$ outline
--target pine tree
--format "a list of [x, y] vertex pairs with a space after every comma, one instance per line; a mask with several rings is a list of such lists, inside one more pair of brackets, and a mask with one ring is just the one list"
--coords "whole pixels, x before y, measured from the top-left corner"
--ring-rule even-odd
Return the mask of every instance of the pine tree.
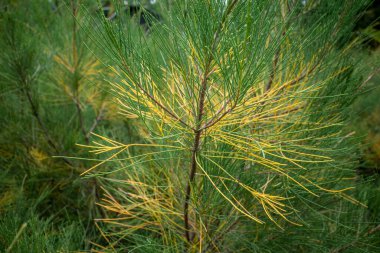
[[[101, 205], [110, 212], [110, 217], [104, 220], [109, 226], [109, 234], [103, 233], [113, 249], [128, 249], [141, 252], [182, 252], [262, 252], [326, 250], [334, 250], [331, 241], [336, 240], [344, 233], [350, 234], [343, 217], [338, 215], [348, 207], [362, 204], [352, 196], [354, 167], [358, 148], [345, 126], [350, 105], [356, 96], [359, 82], [349, 57], [354, 44], [349, 42], [348, 35], [358, 11], [364, 6], [363, 1], [348, 1], [343, 5], [333, 1], [198, 1], [173, 2], [162, 22], [157, 22], [147, 33], [121, 17], [113, 23], [105, 19], [92, 34], [99, 47], [107, 56], [107, 64], [115, 76], [108, 82], [122, 115], [141, 125], [141, 142], [126, 145], [101, 135], [95, 135], [99, 140], [90, 145], [82, 145], [96, 154], [109, 154], [104, 160], [87, 170], [84, 174], [99, 170], [93, 176], [103, 177], [106, 182], [104, 199]], [[328, 234], [342, 228], [330, 241], [324, 242], [321, 237], [332, 220], [336, 226]], [[106, 172], [100, 172], [99, 166], [111, 161]], [[351, 209], [361, 212], [360, 207]]]

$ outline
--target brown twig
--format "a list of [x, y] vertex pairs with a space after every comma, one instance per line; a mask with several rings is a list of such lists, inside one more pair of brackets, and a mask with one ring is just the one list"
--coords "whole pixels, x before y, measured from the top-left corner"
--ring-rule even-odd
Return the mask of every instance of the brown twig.
[[368, 75], [367, 79], [358, 87], [358, 90], [362, 89], [380, 70], [380, 68], [376, 68], [378, 69], [375, 69], [372, 73]]
[[[77, 28], [77, 24], [76, 20], [77, 16], [77, 4], [79, 3], [75, 3], [75, 0], [71, 0], [72, 14], [73, 18], [72, 35], [72, 48], [73, 68], [73, 72], [74, 78], [76, 74], [77, 76], [78, 63], [79, 65], [78, 58], [77, 37], [76, 38]], [[84, 125], [84, 121], [81, 106], [79, 95], [79, 82], [75, 77], [74, 79], [75, 83], [74, 84], [75, 91], [73, 95], [73, 101], [74, 101], [77, 112], [79, 123], [79, 127], [85, 139], [85, 143], [87, 144], [89, 143], [89, 139], [86, 132]]]
[[86, 144], [90, 143], [89, 142], [89, 139], [86, 131], [84, 125], [84, 121], [82, 111], [79, 100], [79, 96], [75, 94], [73, 100], [76, 107], [79, 123], [79, 127], [85, 139]]
[[89, 130], [88, 131], [86, 135], [86, 138], [89, 138], [91, 133], [92, 133], [98, 124], [102, 119], [103, 118], [104, 104], [103, 104], [100, 109], [98, 114]]
[[72, 47], [73, 55], [74, 69], [76, 69], [78, 61], [77, 52], [77, 46], [76, 33], [77, 29], [76, 24], [77, 11], [77, 7], [75, 3], [75, 0], [71, 0], [72, 13], [73, 17], [73, 21], [72, 34]]
[[203, 118], [204, 110], [204, 106], [207, 90], [207, 80], [212, 69], [213, 52], [218, 44], [219, 39], [219, 35], [223, 28], [225, 22], [228, 16], [231, 12], [236, 4], [237, 4], [237, 0], [235, 0], [230, 3], [225, 12], [222, 18], [220, 25], [214, 35], [214, 38], [209, 55], [206, 61], [205, 68], [202, 79], [201, 86], [199, 93], [198, 108], [197, 114], [195, 115], [196, 119], [195, 127], [194, 132], [195, 136], [194, 137], [193, 147], [191, 151], [191, 155], [190, 170], [188, 181], [186, 188], [184, 207], [185, 237], [189, 243], [194, 239], [190, 230], [189, 219], [189, 205], [191, 193], [191, 185], [194, 183], [197, 166], [196, 160], [200, 147], [200, 138], [203, 130], [201, 126]]
[[29, 90], [28, 88], [25, 88], [24, 91], [30, 105], [33, 116], [36, 118], [38, 124], [42, 130], [43, 133], [49, 145], [58, 153], [59, 153], [58, 147], [56, 145], [53, 141], [50, 135], [41, 118], [36, 105], [35, 105]]
[[207, 81], [209, 68], [211, 64], [211, 58], [209, 58], [202, 80], [199, 98], [198, 110], [196, 118], [196, 128], [194, 131], [195, 134], [191, 156], [191, 161], [189, 179], [186, 188], [185, 200], [184, 205], [184, 212], [185, 234], [186, 238], [189, 243], [192, 239], [190, 234], [189, 217], [189, 205], [191, 190], [191, 184], [193, 183], [196, 171], [197, 166], [196, 161], [196, 157], [200, 147], [200, 139], [202, 132], [200, 128], [204, 112], [204, 105], [207, 88]]
[[272, 68], [269, 78], [269, 80], [265, 87], [265, 92], [269, 91], [269, 90], [271, 87], [274, 80], [274, 78], [278, 62], [280, 51], [280, 45], [275, 55], [275, 57], [272, 64]]
[[[233, 106], [227, 110], [223, 112], [220, 116], [215, 119], [214, 118], [212, 119], [208, 122], [202, 126], [200, 130], [204, 130], [211, 127], [217, 123], [221, 120], [237, 106], [237, 105], [236, 101]], [[217, 117], [217, 114], [216, 115]]]
[[[279, 58], [281, 49], [281, 40], [280, 38], [280, 43], [276, 52], [274, 58], [272, 65], [272, 69], [270, 74], [268, 82], [265, 87], [265, 92], [269, 91], [273, 83], [275, 76]], [[289, 19], [289, 22], [286, 24], [285, 22], [285, 26], [281, 34], [281, 38], [285, 37], [287, 31], [287, 27], [289, 27], [291, 23], [292, 19]], [[293, 8], [289, 4], [289, 2], [287, 2], [287, 10], [289, 14]], [[286, 14], [284, 9], [283, 18], [285, 21]], [[299, 18], [298, 17], [297, 15], [296, 17], [292, 17], [295, 19]]]
[[[27, 86], [28, 85], [26, 80], [22, 81], [25, 82], [24, 85], [25, 87], [21, 90], [23, 90], [26, 96], [30, 106], [33, 115], [42, 131], [49, 146], [54, 149], [58, 156], [60, 154], [60, 150], [59, 149], [52, 139], [50, 135], [48, 130], [43, 122], [41, 117], [35, 104], [33, 100], [29, 89]], [[64, 157], [61, 157], [64, 162], [69, 166], [73, 166], [73, 165], [69, 160]]]
[[378, 231], [380, 231], [380, 223], [379, 225], [373, 228], [368, 231], [367, 231], [366, 235], [369, 235], [374, 233]]

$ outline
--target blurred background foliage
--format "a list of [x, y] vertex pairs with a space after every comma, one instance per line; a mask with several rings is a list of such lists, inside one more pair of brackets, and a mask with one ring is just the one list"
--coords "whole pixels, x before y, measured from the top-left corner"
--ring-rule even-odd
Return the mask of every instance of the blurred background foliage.
[[[79, 175], [92, 165], [94, 157], [75, 144], [88, 144], [92, 137], [91, 132], [103, 134], [123, 143], [132, 143], [144, 135], [144, 128], [133, 120], [122, 117], [105, 87], [105, 79], [113, 79], [113, 73], [98, 60], [107, 61], [107, 54], [97, 59], [92, 52], [94, 40], [90, 39], [84, 28], [90, 26], [101, 15], [113, 20], [117, 19], [113, 5], [107, 1], [100, 2], [93, 0], [32, 0], [5, 0], [0, 3], [0, 209], [0, 252], [62, 252], [100, 250], [106, 242], [98, 226], [107, 226], [102, 223], [95, 223], [93, 219], [107, 216], [102, 208], [97, 205], [103, 193], [100, 189], [105, 183], [98, 178], [84, 178]], [[336, 206], [336, 212], [341, 214], [338, 222], [348, 224], [355, 218], [364, 228], [356, 227], [356, 237], [347, 237], [344, 231], [336, 228], [336, 221], [327, 224], [312, 224], [313, 219], [321, 213], [306, 213], [304, 219], [309, 220], [314, 232], [305, 229], [305, 234], [315, 242], [315, 252], [376, 252], [380, 247], [379, 233], [380, 215], [380, 83], [380, 71], [379, 4], [375, 0], [364, 12], [350, 38], [365, 37], [356, 53], [360, 63], [355, 71], [361, 71], [363, 84], [360, 96], [351, 108], [351, 125], [347, 126], [361, 141], [361, 159], [356, 169], [357, 198], [369, 207], [357, 208], [348, 203], [343, 206]], [[245, 246], [251, 252], [303, 252], [302, 242], [305, 238], [300, 237], [298, 250], [283, 245], [292, 233], [291, 229], [285, 232], [263, 231], [254, 234], [253, 242], [262, 237], [260, 242]], [[150, 20], [142, 12], [143, 7], [158, 19], [165, 19], [165, 12], [171, 5], [171, 1], [129, 1], [129, 14], [134, 23], [134, 29], [149, 33]], [[154, 242], [138, 242], [137, 236], [135, 244], [150, 245], [138, 252], [157, 252]], [[295, 234], [300, 235], [300, 228], [294, 226]], [[335, 243], [343, 238], [347, 238], [340, 246]], [[247, 225], [247, 231], [256, 229]], [[240, 235], [234, 235], [235, 241]]]

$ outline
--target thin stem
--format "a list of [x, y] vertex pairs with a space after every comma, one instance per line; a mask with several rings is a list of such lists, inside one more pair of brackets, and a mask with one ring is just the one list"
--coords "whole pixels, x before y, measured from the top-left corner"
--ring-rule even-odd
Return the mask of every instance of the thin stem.
[[[34, 102], [31, 95], [30, 91], [27, 87], [27, 83], [24, 83], [25, 88], [23, 88], [25, 94], [30, 105], [31, 110], [33, 115], [37, 121], [38, 124], [42, 130], [42, 131], [49, 146], [51, 146], [57, 154], [60, 154], [60, 152], [57, 146], [52, 139], [50, 135], [48, 130], [43, 122], [39, 113], [37, 107]], [[62, 158], [65, 163], [71, 166], [72, 166], [72, 163], [64, 157]], [[24, 82], [27, 82], [25, 79]]]
[[186, 187], [185, 201], [184, 204], [184, 215], [185, 231], [185, 235], [188, 242], [192, 242], [192, 238], [190, 230], [189, 219], [189, 206], [191, 191], [191, 184], [193, 183], [195, 176], [197, 164], [196, 166], [196, 158], [199, 147], [201, 132], [199, 131], [195, 133], [193, 148], [192, 152], [190, 169], [189, 180]]
[[104, 104], [103, 104], [100, 109], [98, 114], [92, 125], [88, 131], [86, 135], [86, 138], [89, 138], [90, 135], [94, 130], [98, 124], [102, 119], [103, 116]]
[[90, 143], [89, 142], [89, 139], [86, 131], [84, 127], [84, 122], [83, 117], [82, 110], [80, 106], [79, 97], [77, 93], [74, 98], [74, 101], [76, 108], [78, 116], [79, 123], [79, 127], [85, 139], [86, 144]]
[[189, 216], [189, 204], [191, 192], [191, 185], [194, 181], [196, 171], [197, 167], [196, 162], [196, 157], [199, 150], [200, 144], [200, 138], [202, 133], [202, 129], [199, 129], [203, 118], [205, 97], [207, 88], [207, 74], [209, 66], [211, 61], [210, 61], [206, 68], [202, 81], [199, 99], [198, 109], [196, 123], [196, 130], [194, 130], [195, 135], [194, 138], [193, 148], [191, 152], [191, 162], [190, 169], [189, 180], [187, 184], [186, 189], [184, 208], [185, 235], [188, 242], [191, 242], [192, 239], [190, 235]]
[[278, 62], [280, 51], [280, 45], [276, 53], [273, 61], [271, 73], [270, 74], [268, 83], [267, 83], [265, 88], [265, 92], [269, 91], [271, 87], [274, 80], [276, 70]]
[[236, 106], [237, 106], [237, 102], [235, 102], [230, 108], [226, 110], [222, 113], [221, 112], [221, 111], [216, 113], [214, 117], [208, 122], [203, 125], [200, 129], [200, 130], [204, 130], [211, 127], [216, 124], [221, 120], [228, 114], [233, 111]]
[[30, 93], [31, 92], [27, 89], [26, 88], [25, 93], [31, 108], [33, 116], [36, 118], [38, 124], [42, 130], [44, 135], [45, 135], [46, 140], [51, 147], [58, 153], [58, 149], [57, 147], [51, 138], [50, 135], [41, 118], [36, 105], [35, 105]]
[[369, 230], [366, 234], [367, 235], [373, 234], [374, 233], [378, 231], [380, 231], [380, 225], [376, 226], [376, 227]]
[[195, 176], [197, 168], [196, 160], [200, 147], [200, 138], [205, 128], [201, 126], [203, 118], [205, 106], [205, 101], [207, 90], [207, 80], [210, 74], [212, 67], [213, 54], [212, 53], [216, 48], [219, 41], [219, 35], [223, 28], [224, 24], [237, 2], [237, 0], [235, 0], [230, 3], [225, 12], [222, 18], [220, 25], [214, 35], [214, 40], [205, 65], [205, 70], [203, 74], [200, 91], [199, 90], [198, 110], [195, 116], [196, 117], [194, 133], [194, 138], [193, 147], [191, 151], [191, 157], [189, 179], [186, 188], [184, 207], [184, 213], [185, 235], [186, 239], [189, 243], [193, 240], [193, 236], [190, 230], [189, 219], [189, 205], [191, 193], [191, 185], [195, 183]]
[[194, 128], [189, 125], [172, 112], [168, 109], [162, 104], [158, 101], [150, 94], [144, 89], [143, 88], [140, 84], [137, 84], [138, 86], [147, 97], [149, 98], [157, 105], [173, 118], [180, 122], [181, 123], [185, 126], [192, 129], [192, 130], [196, 130]]
[[73, 57], [74, 69], [76, 69], [78, 61], [77, 52], [77, 47], [76, 42], [77, 44], [76, 38], [76, 34], [77, 26], [76, 28], [77, 7], [75, 1], [76, 0], [71, 0], [72, 13], [73, 17], [73, 21], [72, 34], [72, 47]]
[[[291, 13], [291, 9], [293, 9], [289, 6], [289, 2], [287, 2], [285, 8], [283, 8], [282, 15], [283, 20], [284, 18], [285, 26], [281, 34], [281, 36], [280, 43], [279, 43], [277, 51], [276, 51], [272, 65], [272, 69], [270, 74], [268, 82], [265, 87], [265, 92], [267, 92], [270, 90], [274, 80], [276, 73], [276, 71], [281, 50], [281, 41], [285, 36], [287, 31], [287, 27], [291, 26], [290, 25], [290, 20], [288, 24], [287, 25], [285, 20], [288, 13]], [[284, 9], [287, 8], [287, 10]], [[298, 16], [294, 17], [297, 18], [297, 17]]]
[[76, 107], [79, 123], [79, 127], [85, 139], [86, 144], [90, 143], [89, 142], [89, 139], [86, 131], [84, 125], [84, 121], [82, 111], [80, 104], [79, 91], [79, 80], [76, 78], [78, 66], [78, 59], [77, 38], [77, 25], [76, 21], [77, 13], [77, 4], [79, 4], [74, 1], [76, 0], [71, 0], [72, 13], [73, 17], [72, 36], [72, 50], [73, 68], [74, 86], [75, 90], [73, 99]]

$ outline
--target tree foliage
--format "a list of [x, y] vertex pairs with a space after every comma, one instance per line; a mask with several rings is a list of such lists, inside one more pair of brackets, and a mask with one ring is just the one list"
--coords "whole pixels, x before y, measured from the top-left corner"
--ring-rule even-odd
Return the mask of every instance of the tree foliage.
[[368, 2], [362, 0], [350, 0], [342, 4], [335, 1], [288, 1], [214, 0], [158, 1], [154, 6], [147, 1], [95, 1], [89, 0], [33, 1], [11, 0], [0, 4], [1, 49], [0, 64], [0, 160], [1, 164], [0, 181], [0, 252], [48, 252], [82, 250], [100, 252], [376, 252], [380, 246], [377, 237], [379, 229], [375, 200], [376, 182], [363, 181], [357, 168], [362, 154], [359, 135], [351, 125], [354, 112], [351, 106], [369, 80], [360, 78], [366, 72], [358, 67], [357, 46], [360, 39], [351, 36], [355, 21]]
[[[352, 27], [352, 20], [363, 6], [363, 1], [350, 1], [343, 5], [328, 1], [287, 2], [265, 1], [186, 1], [173, 4], [164, 22], [158, 23], [147, 33], [132, 28], [125, 19], [112, 23], [106, 20], [91, 35], [108, 58], [107, 64], [114, 75], [108, 82], [122, 115], [143, 125], [141, 142], [124, 144], [101, 135], [90, 145], [82, 145], [96, 154], [109, 154], [107, 158], [87, 170], [84, 174], [90, 173], [107, 162], [112, 162], [106, 171], [93, 174], [108, 181], [102, 206], [115, 215], [102, 219], [110, 225], [111, 248], [125, 247], [144, 252], [160, 247], [166, 253], [187, 250], [191, 252], [262, 251], [263, 242], [291, 230], [295, 238], [305, 233], [305, 227], [312, 228], [317, 223], [325, 224], [332, 220], [340, 228], [345, 225], [343, 220], [336, 220], [334, 213], [342, 212], [347, 200], [352, 205], [362, 205], [353, 195], [353, 169], [358, 151], [346, 124], [349, 107], [358, 92], [359, 78], [353, 72], [354, 63], [349, 57], [354, 43], [347, 43], [347, 33]], [[310, 237], [301, 246], [298, 241], [288, 242], [290, 251], [297, 244], [300, 251], [314, 249], [315, 237]]]

